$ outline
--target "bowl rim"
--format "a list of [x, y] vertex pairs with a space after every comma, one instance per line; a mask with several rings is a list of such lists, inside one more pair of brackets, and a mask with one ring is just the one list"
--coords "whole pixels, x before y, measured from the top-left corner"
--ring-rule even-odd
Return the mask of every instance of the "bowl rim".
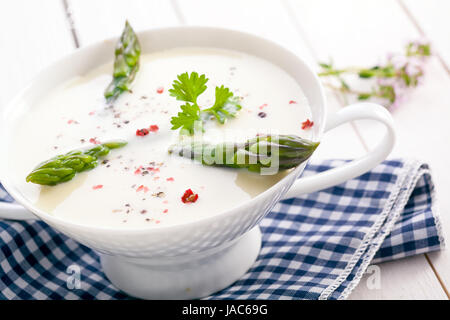
[[[161, 225], [142, 228], [121, 228], [106, 226], [99, 226], [74, 222], [51, 214], [33, 205], [18, 189], [10, 180], [4, 166], [0, 167], [0, 182], [6, 190], [13, 198], [17, 202], [29, 210], [41, 220], [51, 225], [73, 227], [81, 229], [99, 232], [128, 233], [158, 233], [181, 228], [188, 228], [214, 221], [236, 212], [252, 206], [263, 198], [281, 188], [285, 185], [290, 178], [292, 181], [291, 186], [302, 172], [310, 159], [298, 166], [279, 181], [259, 194], [244, 202], [231, 208], [212, 215], [189, 221], [167, 225]], [[171, 26], [169, 27], [164, 27], [145, 29], [135, 32], [138, 36], [142, 37], [146, 34], [165, 32], [176, 32], [181, 30], [185, 30], [207, 32], [222, 32], [252, 38], [288, 55], [295, 59], [296, 63], [300, 64], [309, 71], [311, 77], [315, 83], [319, 93], [319, 100], [323, 107], [323, 122], [326, 121], [327, 106], [325, 92], [317, 74], [313, 71], [311, 67], [302, 57], [272, 40], [249, 32], [237, 30], [229, 28], [202, 26]], [[5, 106], [0, 112], [0, 123], [6, 120], [5, 114], [16, 105], [32, 86], [51, 68], [66, 63], [70, 63], [71, 59], [82, 53], [107, 44], [108, 43], [117, 41], [118, 36], [115, 36], [89, 44], [80, 48], [76, 48], [71, 52], [57, 59], [46, 66], [37, 73]], [[324, 132], [324, 123], [315, 139], [319, 143]], [[272, 63], [274, 62], [260, 56], [254, 55], [257, 57]], [[5, 138], [0, 134], [0, 144], [3, 144]], [[231, 49], [239, 52], [239, 49]], [[145, 55], [145, 48], [143, 52]]]

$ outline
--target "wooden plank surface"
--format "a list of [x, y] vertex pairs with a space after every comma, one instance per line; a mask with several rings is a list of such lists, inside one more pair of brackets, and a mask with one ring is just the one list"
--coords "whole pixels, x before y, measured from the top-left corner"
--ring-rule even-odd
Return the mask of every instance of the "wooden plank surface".
[[[312, 1], [302, 0], [293, 0], [288, 2], [288, 7], [292, 11], [308, 40], [321, 61], [327, 61], [331, 55], [335, 64], [342, 67], [375, 64], [389, 52], [402, 52], [404, 44], [421, 36], [414, 25], [396, 2], [389, 0], [343, 0], [339, 1], [325, 0]], [[410, 98], [396, 110], [392, 110], [396, 123], [398, 141], [392, 156], [403, 156], [416, 157], [429, 162], [434, 167], [440, 166], [443, 153], [449, 152], [435, 146], [444, 146], [450, 137], [449, 133], [441, 134], [445, 129], [432, 125], [424, 125], [422, 121], [426, 119], [433, 123], [442, 123], [444, 119], [450, 119], [450, 108], [443, 108], [441, 99], [445, 91], [450, 92], [450, 83], [444, 70], [439, 66], [436, 58], [432, 58], [424, 85], [411, 94]], [[433, 270], [422, 254], [413, 266], [417, 271], [404, 276], [410, 288], [403, 286], [395, 293], [401, 296], [407, 296], [407, 291], [414, 292], [428, 284], [429, 279], [413, 277], [425, 266], [429, 272]], [[380, 137], [380, 126], [371, 122], [359, 121], [355, 124], [368, 147], [373, 147]], [[436, 181], [443, 191], [450, 190], [450, 183], [446, 186], [447, 177], [435, 176]], [[441, 298], [447, 298], [435, 276], [432, 286], [442, 293]], [[401, 262], [390, 264], [386, 267], [401, 270]], [[427, 297], [428, 292], [421, 290], [425, 298], [434, 298], [434, 293]], [[386, 298], [392, 297], [392, 290], [386, 290]], [[389, 276], [396, 274], [393, 269], [385, 273]], [[380, 298], [378, 292], [374, 297]], [[446, 172], [441, 166], [440, 171]], [[446, 198], [441, 192], [440, 197]], [[440, 89], [440, 95], [435, 93]], [[450, 204], [444, 206], [449, 208]]]
[[[398, 2], [415, 25], [417, 30], [424, 39], [429, 39], [436, 54], [429, 68], [427, 77], [423, 87], [416, 94], [415, 99], [417, 116], [425, 118], [433, 125], [427, 126], [427, 136], [420, 139], [418, 143], [425, 143], [426, 149], [422, 152], [432, 165], [436, 182], [443, 229], [447, 239], [450, 234], [450, 199], [448, 195], [450, 191], [450, 175], [448, 171], [448, 159], [450, 155], [450, 128], [448, 124], [450, 117], [450, 21], [448, 17], [450, 12], [450, 1], [440, 0], [419, 1], [415, 0], [408, 0]], [[450, 298], [450, 250], [427, 254], [431, 261]]]
[[69, 52], [73, 49], [73, 43], [68, 30], [61, 0], [36, 1], [20, 0], [14, 1], [0, 1], [0, 42], [2, 46], [1, 54], [2, 60], [2, 76], [0, 80], [0, 108], [6, 103], [28, 83], [36, 73], [56, 59]]
[[[413, 299], [447, 299], [444, 290], [440, 287], [436, 285], [436, 276], [426, 261], [420, 256], [415, 256], [408, 258], [390, 262], [386, 262], [378, 265], [379, 271], [370, 267], [358, 285], [349, 297], [350, 300], [360, 300], [369, 299], [373, 300], [388, 299], [396, 300]], [[375, 272], [379, 272], [379, 287], [374, 280], [376, 276]]]
[[450, 10], [450, 1], [446, 0], [403, 0], [399, 2], [411, 16], [418, 28], [422, 31], [425, 38], [431, 40], [437, 51], [445, 64], [447, 71], [450, 71], [450, 24], [449, 20]]
[[87, 1], [67, 0], [72, 12], [76, 30], [80, 41], [80, 45], [84, 46], [96, 41], [119, 36], [123, 28], [124, 22], [128, 19], [136, 31], [151, 28], [178, 25], [178, 20], [170, 1], [162, 0], [155, 0], [151, 1], [143, 0], [99, 0]]
[[[86, 1], [66, 0], [73, 14], [76, 37], [81, 46], [103, 39], [119, 35], [125, 19], [129, 19], [136, 29], [184, 24], [217, 26], [242, 30], [263, 36], [277, 42], [301, 56], [313, 66], [319, 60], [326, 60], [331, 56], [340, 65], [372, 63], [389, 51], [398, 51], [406, 41], [419, 37], [421, 33], [401, 5], [392, 0], [341, 1], [323, 0], [316, 1], [298, 0], [285, 1], [265, 0], [229, 1], [208, 0], [172, 1], [158, 0], [147, 1], [143, 0], [94, 0]], [[8, 77], [0, 83], [5, 90], [0, 93], [0, 107], [43, 66], [74, 49], [74, 40], [70, 31], [62, 0], [0, 2], [0, 26], [9, 32], [0, 33], [0, 41], [18, 49], [5, 53], [9, 66], [4, 68]], [[394, 113], [400, 138], [394, 154], [401, 156], [412, 155], [429, 161], [437, 172], [442, 173], [434, 176], [437, 181], [442, 212], [450, 209], [450, 198], [443, 193], [450, 192], [450, 175], [442, 174], [447, 171], [446, 159], [450, 157], [450, 148], [446, 150], [435, 147], [445, 145], [450, 139], [450, 126], [444, 124], [449, 117], [450, 85], [449, 75], [438, 58], [433, 58], [430, 64], [425, 84], [411, 95], [410, 100]], [[445, 299], [446, 295], [437, 277], [449, 288], [450, 280], [450, 256], [445, 252], [429, 255], [430, 264], [423, 255], [398, 261], [381, 264], [381, 289], [370, 289], [367, 285], [367, 279], [363, 279], [350, 298], [355, 299], [405, 299], [409, 298], [434, 299]], [[367, 148], [372, 146], [378, 137], [378, 126], [371, 123], [359, 122], [338, 128], [334, 134], [326, 137], [316, 157], [322, 158], [331, 157], [352, 158], [363, 154]], [[421, 0], [405, 0], [405, 5], [423, 29], [431, 34], [444, 63], [450, 55], [442, 28], [450, 26], [442, 14], [438, 12], [438, 22], [433, 21], [434, 11], [422, 8]], [[331, 112], [339, 110], [342, 106], [334, 94], [328, 94]], [[435, 124], [420, 130], [424, 118]], [[336, 149], [342, 139], [351, 147]], [[431, 0], [436, 7], [447, 8], [438, 0]], [[450, 226], [450, 217], [443, 217], [444, 227]]]

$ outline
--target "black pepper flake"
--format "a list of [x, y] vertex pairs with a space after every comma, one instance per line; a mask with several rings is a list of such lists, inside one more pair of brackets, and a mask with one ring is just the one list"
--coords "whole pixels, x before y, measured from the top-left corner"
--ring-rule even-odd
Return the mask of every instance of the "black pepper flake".
[[102, 164], [106, 164], [110, 161], [106, 159], [102, 161]]
[[85, 143], [87, 141], [84, 139], [80, 139], [81, 144], [82, 143]]
[[131, 121], [128, 120], [123, 121], [124, 124], [127, 124]]
[[260, 118], [264, 118], [268, 115], [264, 112], [259, 112], [258, 115]]
[[143, 100], [148, 98], [148, 97], [144, 95], [140, 97], [140, 99], [144, 99]]
[[158, 192], [152, 195], [155, 196], [159, 198], [165, 197], [165, 193], [163, 192]]
[[142, 175], [146, 175], [149, 174], [149, 171], [146, 170], [142, 172]]
[[141, 210], [140, 214], [141, 213], [142, 214], [146, 214], [147, 212], [147, 210]]

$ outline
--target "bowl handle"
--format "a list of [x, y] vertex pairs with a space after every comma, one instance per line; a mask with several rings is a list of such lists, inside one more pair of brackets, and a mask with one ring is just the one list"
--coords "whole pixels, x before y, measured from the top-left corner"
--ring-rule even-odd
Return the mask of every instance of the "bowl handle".
[[293, 198], [301, 194], [309, 193], [317, 191], [337, 185], [362, 174], [370, 170], [383, 161], [390, 153], [394, 146], [396, 138], [393, 119], [390, 113], [383, 107], [377, 104], [364, 102], [366, 103], [357, 103], [344, 108], [328, 119], [325, 130], [326, 132], [346, 122], [363, 119], [369, 119], [378, 121], [384, 124], [388, 130], [376, 147], [361, 158], [354, 160], [339, 167], [328, 170], [312, 176], [304, 177], [296, 181], [287, 193], [283, 197], [283, 199]]
[[33, 214], [28, 210], [20, 205], [17, 204], [4, 202], [0, 202], [0, 219], [22, 220], [29, 220], [33, 219], [34, 220], [39, 219], [38, 217]]

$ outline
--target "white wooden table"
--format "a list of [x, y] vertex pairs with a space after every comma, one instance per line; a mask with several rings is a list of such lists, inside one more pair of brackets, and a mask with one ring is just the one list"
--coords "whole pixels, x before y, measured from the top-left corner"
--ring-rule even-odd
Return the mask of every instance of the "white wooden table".
[[[119, 35], [125, 19], [129, 19], [135, 30], [165, 26], [188, 25], [218, 26], [248, 31], [272, 39], [302, 56], [313, 66], [332, 57], [336, 64], [342, 66], [374, 63], [388, 52], [401, 51], [407, 41], [425, 37], [431, 40], [436, 54], [429, 63], [424, 84], [410, 95], [409, 100], [394, 112], [399, 138], [393, 156], [416, 157], [428, 161], [434, 170], [442, 222], [447, 234], [450, 230], [450, 58], [450, 1], [442, 0], [188, 0], [1, 0], [0, 5], [0, 51], [2, 75], [0, 79], [0, 107], [16, 94], [39, 70], [67, 53], [101, 39]], [[425, 254], [380, 265], [381, 287], [371, 290], [365, 277], [350, 297], [354, 299], [450, 299], [450, 252]], [[326, 138], [316, 156], [350, 158], [361, 155], [373, 146], [378, 137], [375, 123], [357, 122], [337, 129], [335, 135]], [[344, 106], [331, 92], [328, 97], [331, 112]], [[346, 141], [347, 148], [343, 148], [339, 141]]]

